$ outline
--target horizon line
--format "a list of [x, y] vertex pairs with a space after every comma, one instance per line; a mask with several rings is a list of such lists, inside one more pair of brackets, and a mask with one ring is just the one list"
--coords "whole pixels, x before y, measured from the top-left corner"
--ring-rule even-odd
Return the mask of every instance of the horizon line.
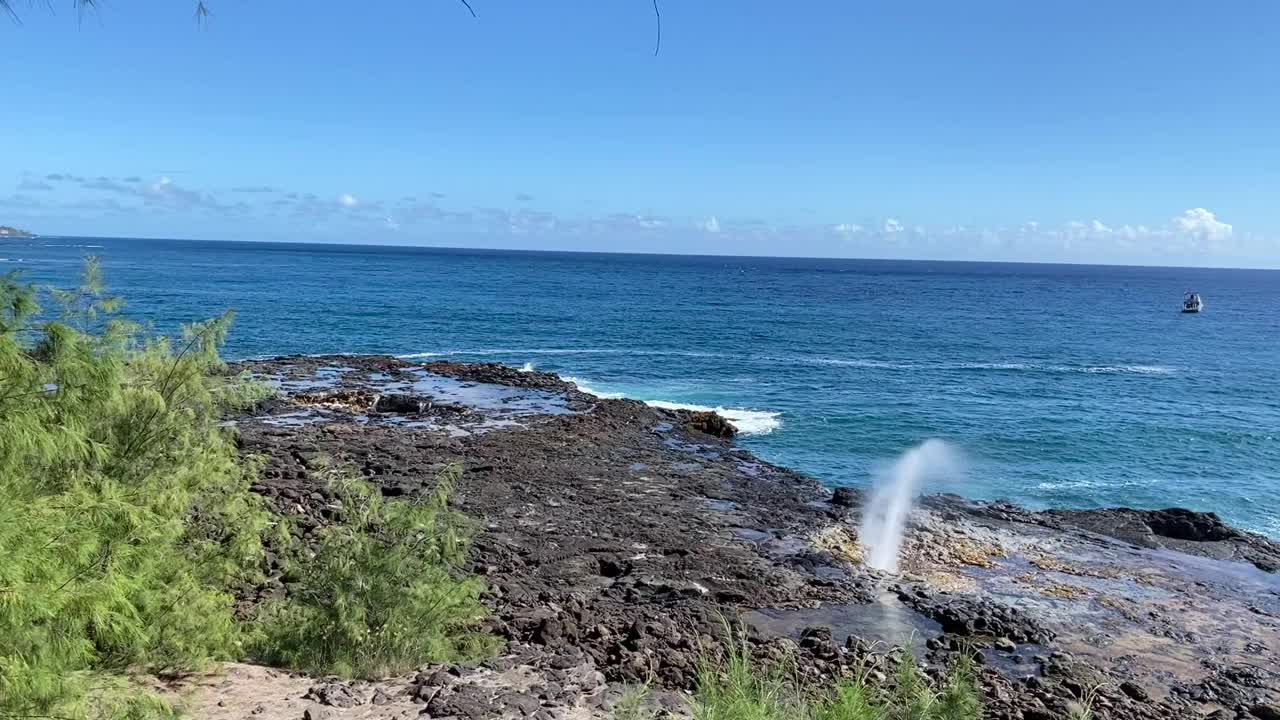
[[584, 250], [500, 248], [444, 245], [327, 242], [323, 241], [228, 239], [94, 235], [42, 235], [34, 232], [29, 238], [12, 237], [4, 239], [17, 240], [48, 239], [164, 241], [190, 243], [211, 243], [276, 245], [390, 248], [417, 250], [438, 250], [504, 253], [583, 255], [615, 255], [648, 257], [725, 258], [759, 260], [813, 260], [879, 262], [902, 262], [1092, 267], [1266, 271], [1273, 272], [1280, 271], [1280, 265], [1257, 267], [1222, 265], [1172, 265], [1043, 260], [993, 260], [928, 258], [779, 255], [750, 255], [609, 250]]

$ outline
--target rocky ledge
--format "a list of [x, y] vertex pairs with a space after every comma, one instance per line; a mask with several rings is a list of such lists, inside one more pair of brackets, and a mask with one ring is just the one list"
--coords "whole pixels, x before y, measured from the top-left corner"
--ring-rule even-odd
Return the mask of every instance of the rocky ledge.
[[256, 680], [207, 682], [196, 696], [198, 716], [235, 717], [272, 711], [237, 700], [236, 687], [254, 687], [255, 703], [276, 696], [283, 716], [605, 718], [627, 683], [650, 682], [652, 702], [674, 717], [685, 713], [699, 648], [713, 647], [725, 634], [725, 618], [739, 622], [761, 662], [791, 658], [802, 678], [818, 682], [857, 666], [879, 682], [903, 645], [934, 673], [960, 652], [977, 652], [988, 718], [1035, 720], [1066, 718], [1072, 707], [1091, 699], [1097, 719], [1280, 719], [1280, 546], [1229, 527], [1213, 516], [1186, 511], [1107, 510], [1034, 513], [1004, 503], [984, 504], [946, 495], [927, 498], [912, 516], [895, 576], [867, 568], [858, 536], [859, 490], [831, 492], [803, 475], [761, 461], [732, 443], [732, 427], [711, 418], [588, 396], [556, 377], [494, 365], [414, 364], [383, 357], [292, 358], [249, 363], [242, 367], [278, 386], [283, 393], [237, 422], [243, 450], [268, 461], [258, 488], [282, 512], [294, 514], [303, 537], [325, 522], [330, 497], [313, 470], [322, 455], [345, 461], [391, 496], [422, 493], [439, 469], [456, 462], [464, 469], [455, 504], [480, 523], [473, 568], [487, 579], [493, 631], [507, 640], [505, 653], [479, 668], [426, 668], [418, 675], [372, 686], [322, 683], [240, 666], [233, 672]]

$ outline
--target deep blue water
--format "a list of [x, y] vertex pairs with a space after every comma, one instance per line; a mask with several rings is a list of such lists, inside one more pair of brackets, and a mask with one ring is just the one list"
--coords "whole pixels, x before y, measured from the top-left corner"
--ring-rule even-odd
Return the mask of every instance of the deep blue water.
[[[560, 373], [599, 393], [725, 408], [753, 433], [741, 441], [764, 458], [805, 471], [831, 484], [865, 484], [880, 465], [925, 438], [944, 438], [960, 448], [968, 469], [963, 481], [941, 488], [980, 498], [1006, 498], [1032, 507], [1181, 506], [1218, 512], [1230, 521], [1280, 538], [1280, 272], [1264, 271], [925, 262], [560, 254], [353, 246], [41, 238], [30, 241], [0, 241], [0, 272], [21, 268], [33, 281], [68, 283], [86, 253], [100, 256], [108, 282], [129, 301], [130, 313], [164, 331], [230, 307], [239, 313], [226, 354], [232, 357], [293, 353], [370, 352], [494, 361]], [[1186, 289], [1202, 292], [1207, 310], [1196, 317], [1176, 312]]]

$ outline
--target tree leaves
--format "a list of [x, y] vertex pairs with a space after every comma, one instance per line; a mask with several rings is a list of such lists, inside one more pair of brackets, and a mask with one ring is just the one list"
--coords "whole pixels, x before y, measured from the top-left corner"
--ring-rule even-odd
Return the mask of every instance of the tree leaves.
[[[122, 304], [106, 292], [96, 263], [89, 262], [77, 289], [46, 292], [55, 315], [39, 316], [35, 290], [8, 276], [0, 285], [0, 451], [0, 715], [141, 716], [158, 712], [155, 704], [89, 691], [126, 667], [187, 668], [239, 654], [244, 634], [232, 615], [232, 589], [259, 576], [262, 554], [261, 538], [272, 522], [262, 500], [249, 489], [254, 467], [241, 462], [229, 435], [217, 425], [236, 380], [221, 377], [217, 348], [225, 337], [229, 316], [188, 328], [183, 352], [174, 353], [168, 340], [142, 334], [137, 326], [114, 316]], [[118, 692], [137, 695], [124, 685]]]

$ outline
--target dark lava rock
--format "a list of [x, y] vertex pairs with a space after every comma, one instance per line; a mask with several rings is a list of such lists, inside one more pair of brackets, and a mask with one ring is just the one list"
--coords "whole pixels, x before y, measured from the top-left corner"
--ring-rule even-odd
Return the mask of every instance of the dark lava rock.
[[831, 628], [823, 626], [803, 628], [798, 645], [802, 648], [808, 650], [817, 658], [827, 660], [835, 658], [838, 654], [838, 650], [833, 638]]
[[512, 692], [506, 693], [498, 697], [498, 702], [505, 707], [517, 709], [523, 715], [527, 716], [532, 715], [538, 711], [541, 705], [540, 701], [535, 697], [525, 694]]
[[847, 487], [838, 487], [834, 489], [831, 501], [834, 506], [849, 508], [855, 507], [858, 503], [858, 494], [854, 489]]
[[963, 637], [992, 635], [1012, 643], [1034, 643], [1043, 644], [1055, 635], [1018, 608], [1008, 606], [984, 597], [949, 596], [925, 597], [912, 593], [898, 595], [906, 604], [922, 614], [940, 623], [945, 633]]
[[1280, 706], [1269, 704], [1260, 704], [1250, 708], [1250, 714], [1254, 717], [1260, 720], [1280, 720]]
[[1139, 685], [1130, 681], [1125, 681], [1120, 684], [1120, 689], [1125, 695], [1134, 700], [1142, 702], [1148, 702], [1150, 697], [1146, 690]]
[[313, 686], [304, 696], [326, 706], [342, 708], [349, 708], [363, 703], [361, 699], [356, 697], [347, 686], [335, 683]]
[[732, 438], [738, 433], [737, 428], [728, 420], [714, 411], [704, 411], [702, 412], [695, 412], [690, 415], [687, 425], [693, 430], [721, 438]]
[[304, 711], [303, 720], [332, 720], [335, 715], [333, 711], [327, 708], [315, 706], [317, 707], [309, 707]]
[[1043, 524], [1059, 528], [1074, 527], [1105, 535], [1146, 548], [1165, 548], [1210, 558], [1250, 562], [1265, 572], [1280, 572], [1280, 544], [1263, 536], [1238, 530], [1226, 524], [1215, 513], [1203, 513], [1179, 508], [1151, 511], [1122, 508], [1093, 510], [1051, 510], [1036, 514]]
[[1200, 542], [1207, 542], [1227, 540], [1243, 537], [1242, 533], [1227, 525], [1214, 513], [1201, 513], [1183, 509], [1165, 509], [1167, 510], [1147, 512], [1146, 523], [1156, 535], [1173, 539]]
[[385, 414], [416, 414], [421, 412], [424, 405], [423, 401], [416, 396], [403, 394], [383, 394], [378, 397], [374, 405], [374, 412]]
[[437, 361], [422, 365], [424, 369], [434, 374], [472, 382], [503, 385], [511, 387], [579, 393], [575, 385], [565, 381], [553, 373], [535, 372], [527, 372], [500, 364], [488, 363], [471, 364], [446, 361]]

